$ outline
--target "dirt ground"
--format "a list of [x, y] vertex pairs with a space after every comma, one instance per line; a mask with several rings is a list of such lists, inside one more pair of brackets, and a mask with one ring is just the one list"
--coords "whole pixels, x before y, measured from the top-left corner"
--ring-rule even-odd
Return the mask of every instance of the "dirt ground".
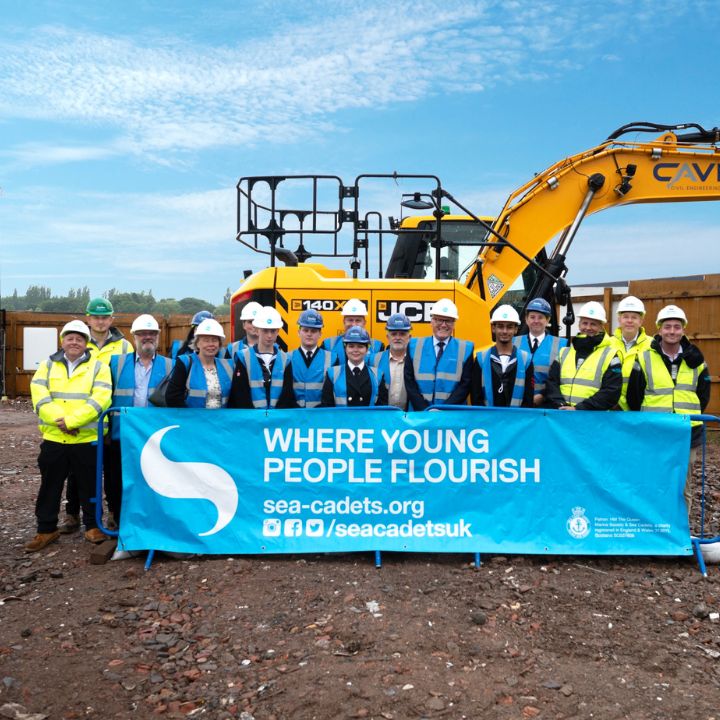
[[[712, 566], [704, 579], [692, 558], [486, 557], [478, 570], [467, 556], [385, 554], [378, 570], [369, 554], [268, 557], [210, 557], [176, 560], [160, 556], [146, 573], [141, 558], [90, 565], [90, 546], [77, 533], [34, 555], [23, 553], [23, 545], [34, 533], [34, 499], [39, 480], [36, 464], [39, 436], [27, 401], [14, 401], [0, 407], [0, 718], [30, 719], [190, 717], [260, 719], [359, 718], [397, 720], [417, 718], [554, 718], [720, 720], [720, 567]], [[720, 500], [720, 446], [716, 434], [709, 443], [707, 530], [718, 533]]]

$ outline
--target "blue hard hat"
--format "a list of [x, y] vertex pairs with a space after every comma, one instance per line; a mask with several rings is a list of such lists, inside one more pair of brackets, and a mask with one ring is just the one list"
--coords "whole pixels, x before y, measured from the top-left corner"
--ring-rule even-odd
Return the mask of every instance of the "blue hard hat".
[[356, 343], [370, 345], [370, 337], [367, 331], [363, 328], [359, 326], [353, 326], [348, 328], [342, 339], [344, 343]]
[[402, 313], [395, 313], [390, 316], [386, 323], [386, 331], [411, 331], [411, 323], [408, 317]]
[[531, 300], [526, 307], [526, 313], [531, 311], [540, 312], [550, 318], [552, 314], [552, 310], [550, 304], [544, 299], [539, 297]]
[[195, 313], [191, 321], [191, 326], [196, 326], [200, 324], [204, 320], [210, 319], [214, 319], [214, 316], [212, 312], [204, 310]]
[[323, 328], [323, 320], [322, 316], [318, 311], [311, 309], [302, 312], [299, 317], [297, 323], [301, 327], [320, 329]]

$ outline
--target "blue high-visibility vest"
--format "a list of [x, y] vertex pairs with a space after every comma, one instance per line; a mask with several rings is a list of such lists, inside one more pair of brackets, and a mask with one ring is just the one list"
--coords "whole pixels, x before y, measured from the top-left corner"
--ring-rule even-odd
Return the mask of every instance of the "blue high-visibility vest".
[[[511, 407], [521, 407], [524, 397], [526, 371], [531, 362], [531, 355], [528, 353], [513, 347], [512, 356], [516, 358], [516, 374], [510, 404]], [[498, 357], [496, 348], [493, 347], [484, 351], [479, 354], [478, 361], [482, 371], [482, 378], [485, 397], [485, 406], [495, 406], [492, 378], [492, 356]]]
[[331, 353], [319, 347], [309, 366], [306, 365], [305, 356], [302, 349], [297, 349], [291, 353], [291, 359], [293, 378], [293, 388], [297, 404], [301, 407], [315, 408], [320, 404], [324, 379], [327, 372], [331, 365]]
[[534, 388], [534, 394], [541, 394], [544, 390], [550, 367], [556, 358], [560, 349], [567, 346], [567, 340], [556, 336], [546, 334], [533, 355], [529, 335], [516, 336], [513, 340], [513, 346], [530, 354], [533, 363], [534, 379], [535, 383]]
[[[207, 385], [202, 364], [195, 353], [191, 355], [180, 355], [176, 361], [183, 363], [189, 369], [190, 379], [186, 401], [186, 406], [194, 408], [205, 408], [207, 396]], [[221, 398], [222, 407], [227, 406], [233, 373], [232, 363], [226, 359], [215, 357], [215, 364], [221, 389], [222, 400]]]
[[269, 394], [266, 392], [263, 372], [260, 361], [256, 356], [256, 346], [246, 346], [241, 349], [237, 357], [247, 369], [250, 389], [251, 400], [254, 408], [259, 409], [268, 409], [276, 407], [282, 391], [284, 373], [288, 360], [288, 354], [282, 350], [275, 344], [275, 360], [272, 367]]
[[464, 364], [472, 355], [474, 351], [473, 343], [469, 341], [459, 340], [453, 337], [448, 339], [442, 355], [438, 363], [432, 336], [418, 339], [412, 356], [415, 378], [421, 393], [426, 401], [432, 404], [441, 404], [445, 403], [461, 378]]
[[[337, 407], [345, 407], [348, 405], [346, 376], [346, 362], [342, 365], [338, 366], [332, 366], [328, 371], [328, 378], [332, 381], [334, 391], [335, 403]], [[371, 381], [371, 394], [369, 406], [375, 406], [377, 397], [378, 387], [378, 378], [375, 370], [366, 363]]]
[[[112, 356], [110, 363], [113, 385], [112, 405], [119, 407], [132, 407], [135, 387], [135, 374], [136, 354], [131, 352], [126, 354]], [[148, 388], [148, 396], [168, 374], [172, 368], [172, 359], [157, 354], [153, 359]], [[112, 412], [111, 435], [114, 440], [118, 440], [120, 436], [120, 413]]]

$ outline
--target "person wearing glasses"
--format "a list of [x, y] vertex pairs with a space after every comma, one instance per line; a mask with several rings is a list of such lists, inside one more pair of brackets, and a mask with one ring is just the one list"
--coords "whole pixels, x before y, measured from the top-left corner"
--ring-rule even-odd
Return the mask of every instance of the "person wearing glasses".
[[445, 404], [450, 405], [465, 404], [470, 390], [474, 353], [473, 342], [456, 339], [453, 335], [456, 322], [459, 317], [456, 305], [449, 299], [443, 298], [434, 303], [430, 310], [432, 336], [417, 339], [411, 354], [412, 362], [405, 362], [405, 383], [409, 407], [415, 410], [422, 410], [431, 405]]

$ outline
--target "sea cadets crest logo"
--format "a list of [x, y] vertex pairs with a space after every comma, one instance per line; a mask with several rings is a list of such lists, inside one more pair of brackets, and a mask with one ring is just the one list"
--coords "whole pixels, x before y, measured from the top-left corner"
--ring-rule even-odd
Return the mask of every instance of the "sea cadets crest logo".
[[586, 509], [578, 506], [573, 508], [572, 509], [572, 516], [567, 520], [566, 527], [570, 535], [577, 539], [582, 539], [588, 536], [590, 529], [590, 522], [585, 516]]

